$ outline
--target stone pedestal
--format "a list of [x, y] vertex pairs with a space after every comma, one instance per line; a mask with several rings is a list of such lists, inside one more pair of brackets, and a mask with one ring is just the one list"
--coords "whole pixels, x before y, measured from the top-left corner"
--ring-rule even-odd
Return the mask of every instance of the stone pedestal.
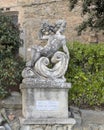
[[44, 130], [52, 130], [56, 129], [56, 130], [60, 129], [71, 130], [71, 127], [75, 124], [75, 120], [71, 118], [68, 118], [68, 89], [71, 88], [71, 84], [69, 83], [59, 82], [55, 82], [51, 80], [44, 81], [40, 80], [30, 79], [24, 79], [20, 87], [22, 94], [22, 110], [24, 118], [22, 128], [22, 130]]

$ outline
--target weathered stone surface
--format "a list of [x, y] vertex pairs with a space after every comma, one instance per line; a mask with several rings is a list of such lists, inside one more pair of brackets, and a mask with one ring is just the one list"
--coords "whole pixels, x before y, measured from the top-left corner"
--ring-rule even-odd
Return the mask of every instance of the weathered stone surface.
[[[68, 118], [68, 88], [65, 83], [62, 83], [63, 88], [60, 86], [61, 84], [60, 82], [59, 84], [51, 81], [52, 82], [43, 82], [43, 84], [40, 80], [40, 83], [35, 81], [35, 82], [33, 85], [31, 82], [28, 84], [21, 84], [22, 97], [23, 101], [22, 99], [23, 110], [23, 114], [26, 119], [35, 118], [33, 117], [38, 118]], [[56, 83], [56, 87], [53, 87], [52, 88], [52, 84], [55, 86]], [[42, 106], [38, 105], [39, 102]], [[51, 105], [51, 103], [53, 104], [55, 105]], [[46, 108], [45, 106], [46, 103]], [[70, 84], [69, 85], [70, 87]], [[65, 89], [64, 87], [65, 86]]]
[[48, 118], [44, 119], [29, 119], [27, 120], [23, 119], [24, 121], [25, 126], [26, 124], [29, 125], [34, 125], [32, 124], [38, 125], [42, 125], [46, 124], [50, 125], [51, 123], [51, 125], [58, 124], [56, 125], [60, 124], [65, 125], [63, 124], [70, 125], [74, 125], [76, 122], [74, 118]]
[[74, 117], [75, 121], [76, 119], [76, 123], [73, 127], [73, 130], [82, 130], [82, 125], [81, 127], [82, 123], [82, 122], [80, 110], [79, 108], [70, 106], [71, 117]]
[[94, 124], [88, 124], [90, 125], [82, 126], [82, 130], [104, 130], [104, 125]]
[[21, 100], [22, 102], [21, 95], [19, 92], [13, 92], [10, 94], [12, 95], [7, 98], [1, 101], [1, 106], [8, 109], [21, 109], [22, 108], [22, 104]]
[[104, 111], [98, 111], [88, 110], [84, 110], [74, 107], [70, 107], [71, 113], [72, 113], [72, 117], [74, 117], [76, 121], [76, 123], [73, 127], [73, 130], [103, 130], [104, 128]]
[[17, 0], [2, 0], [4, 1], [0, 0], [0, 4], [1, 6], [0, 7], [8, 7], [8, 5], [12, 6], [17, 5]]
[[53, 124], [55, 125], [30, 125], [32, 126], [26, 125], [22, 126], [21, 130], [73, 130], [71, 128], [73, 127], [70, 125], [57, 125]]
[[63, 1], [61, 0], [31, 0], [31, 3], [34, 4], [40, 4], [47, 3], [56, 2]]
[[[66, 28], [66, 21], [62, 19], [61, 20], [57, 20], [54, 24], [48, 23], [48, 21], [43, 21], [43, 22], [40, 26], [40, 28], [38, 32], [39, 34], [38, 36], [41, 42], [42, 39], [42, 41], [46, 40], [47, 42], [47, 43], [44, 47], [40, 46], [36, 46], [36, 45], [31, 48], [31, 58], [26, 64], [26, 66], [22, 72], [22, 77], [25, 79], [29, 78], [33, 79], [46, 80], [52, 80], [56, 82], [65, 82], [66, 80], [64, 76], [67, 70], [68, 65], [69, 61], [69, 53], [68, 49], [66, 45], [66, 39], [63, 33], [65, 33], [64, 32]], [[61, 48], [62, 50], [62, 51], [60, 50]], [[52, 67], [49, 67], [50, 66]]]
[[22, 96], [23, 114], [24, 119], [23, 117], [21, 120], [22, 125], [21, 130], [61, 130], [71, 130], [72, 126], [76, 123], [74, 119], [72, 118], [68, 118], [68, 90], [71, 86], [71, 83], [57, 82], [50, 80], [38, 80], [34, 79], [30, 78], [32, 79], [27, 79], [23, 80], [23, 82], [20, 87], [21, 88]]
[[82, 123], [81, 114], [79, 110], [77, 109], [75, 110], [74, 108], [74, 111], [71, 111], [72, 115], [72, 117], [74, 117], [76, 121], [76, 125], [80, 126]]
[[47, 89], [52, 88], [54, 88], [61, 89], [59, 88], [63, 89], [61, 88], [66, 89], [70, 89], [71, 87], [71, 83], [61, 82], [56, 81], [58, 82], [56, 82], [52, 80], [47, 80], [49, 79], [45, 80], [40, 80], [32, 78], [26, 78], [28, 79], [23, 79], [21, 86], [20, 84], [20, 89], [25, 89], [32, 88], [30, 89], [39, 88], [49, 88]]
[[103, 111], [99, 111], [85, 110], [80, 110], [81, 112], [81, 116], [83, 123], [88, 124], [104, 124], [104, 112]]
[[[26, 63], [26, 67], [23, 71], [22, 74], [23, 78], [24, 78], [20, 87], [22, 94], [22, 111], [23, 115], [22, 124], [21, 130], [64, 130], [71, 130], [72, 126], [76, 123], [74, 119], [70, 118], [68, 118], [68, 89], [72, 87], [70, 83], [66, 83], [64, 79], [64, 75], [65, 73], [63, 69], [67, 70], [67, 66], [62, 66], [63, 68], [60, 72], [59, 70], [64, 62], [64, 64], [68, 65], [69, 55], [69, 53], [66, 44], [65, 36], [61, 35], [63, 34], [66, 23], [64, 20], [60, 20], [54, 25], [50, 25], [46, 22], [42, 24], [42, 28], [40, 30], [40, 36], [39, 34], [40, 39], [48, 39], [47, 43], [45, 47], [38, 46], [34, 46], [34, 51], [32, 59], [28, 62]], [[57, 63], [52, 67], [54, 68], [48, 68], [47, 65], [48, 67], [47, 61], [42, 61], [41, 63], [41, 59], [43, 60], [44, 58], [51, 59], [51, 63]], [[64, 54], [66, 55], [65, 60], [63, 60], [64, 59], [59, 57]], [[59, 48], [63, 48], [63, 52], [58, 52]], [[62, 60], [61, 64], [57, 64], [60, 63], [57, 61], [61, 61]], [[56, 71], [58, 68], [58, 76]], [[58, 53], [58, 55], [54, 54]], [[61, 72], [62, 74], [59, 73]]]

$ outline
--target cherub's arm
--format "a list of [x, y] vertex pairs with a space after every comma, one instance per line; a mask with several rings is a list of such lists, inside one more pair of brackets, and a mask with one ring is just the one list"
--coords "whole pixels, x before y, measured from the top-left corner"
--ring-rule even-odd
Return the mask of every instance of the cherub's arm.
[[39, 30], [39, 35], [38, 36], [40, 40], [48, 40], [49, 39], [49, 35], [42, 35], [44, 34], [40, 31]]

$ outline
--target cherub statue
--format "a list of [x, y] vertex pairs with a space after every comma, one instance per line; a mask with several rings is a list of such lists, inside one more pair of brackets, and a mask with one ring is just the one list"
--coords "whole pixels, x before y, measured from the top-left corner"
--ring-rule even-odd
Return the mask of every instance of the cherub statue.
[[47, 45], [43, 47], [39, 46], [38, 47], [36, 46], [33, 47], [34, 51], [33, 58], [32, 56], [31, 63], [27, 64], [27, 66], [29, 66], [33, 67], [35, 62], [41, 57], [44, 56], [49, 58], [50, 57], [61, 48], [63, 49], [63, 50], [67, 55], [68, 57], [69, 55], [69, 54], [68, 50], [66, 46], [66, 40], [64, 35], [62, 35], [66, 27], [66, 22], [63, 20], [59, 20], [59, 22], [58, 20], [54, 26], [48, 24], [48, 22], [44, 22], [42, 25], [42, 27], [39, 32], [39, 39], [42, 40], [48, 40], [47, 44], [45, 44]]
[[[50, 78], [54, 77], [58, 78], [58, 76], [60, 77], [64, 77], [62, 76], [64, 75], [67, 67], [66, 67], [68, 64], [69, 58], [69, 54], [66, 44], [66, 39], [64, 35], [63, 34], [64, 31], [66, 27], [66, 22], [63, 20], [58, 20], [54, 25], [50, 25], [47, 21], [43, 22], [41, 28], [39, 32], [39, 39], [42, 40], [47, 40], [47, 44], [44, 47], [40, 46], [34, 46], [32, 49], [33, 51], [31, 60], [28, 62], [26, 64], [27, 67], [31, 68], [31, 70], [34, 69], [34, 72], [38, 73], [38, 74], [43, 76], [44, 77], [52, 77]], [[48, 60], [49, 59], [51, 61], [51, 63], [59, 62], [59, 58], [61, 60], [63, 61], [59, 63], [61, 64], [58, 64], [54, 67], [52, 69], [45, 67], [44, 65], [46, 64], [47, 67]], [[59, 68], [61, 68], [64, 67], [64, 69], [65, 70], [61, 69], [64, 73], [60, 73], [60, 76], [59, 76]], [[67, 62], [63, 64], [66, 64], [63, 66], [62, 62], [64, 61], [62, 59], [62, 58], [64, 54], [65, 62]], [[61, 55], [59, 52], [59, 49], [62, 49]], [[45, 70], [44, 73], [42, 70], [42, 66], [44, 71]], [[44, 63], [44, 64], [41, 63], [45, 62]], [[55, 73], [57, 72], [58, 70], [58, 73]], [[49, 72], [49, 75], [46, 75], [48, 74]], [[58, 53], [56, 53], [57, 51]], [[47, 58], [48, 58], [48, 59], [45, 59]], [[39, 66], [40, 64], [40, 68]], [[46, 68], [46, 70], [44, 69]], [[56, 70], [57, 67], [57, 71]], [[56, 72], [54, 72], [55, 70]], [[43, 73], [41, 73], [42, 71]], [[47, 74], [45, 74], [46, 72]], [[31, 74], [32, 76], [32, 73]]]

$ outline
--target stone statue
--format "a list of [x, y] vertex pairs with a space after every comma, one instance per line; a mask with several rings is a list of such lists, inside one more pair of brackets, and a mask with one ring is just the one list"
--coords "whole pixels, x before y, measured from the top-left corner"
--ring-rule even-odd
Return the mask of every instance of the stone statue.
[[30, 61], [26, 63], [26, 68], [23, 70], [22, 75], [25, 78], [32, 78], [49, 79], [53, 79], [57, 81], [59, 80], [64, 81], [66, 81], [65, 80], [64, 76], [68, 66], [69, 58], [69, 53], [66, 44], [66, 39], [63, 33], [66, 27], [66, 22], [63, 20], [59, 20], [53, 25], [51, 25], [46, 21], [42, 23], [41, 28], [39, 32], [39, 39], [42, 40], [47, 40], [47, 44], [44, 47], [40, 46], [33, 46], [32, 49], [32, 54], [31, 59]]

